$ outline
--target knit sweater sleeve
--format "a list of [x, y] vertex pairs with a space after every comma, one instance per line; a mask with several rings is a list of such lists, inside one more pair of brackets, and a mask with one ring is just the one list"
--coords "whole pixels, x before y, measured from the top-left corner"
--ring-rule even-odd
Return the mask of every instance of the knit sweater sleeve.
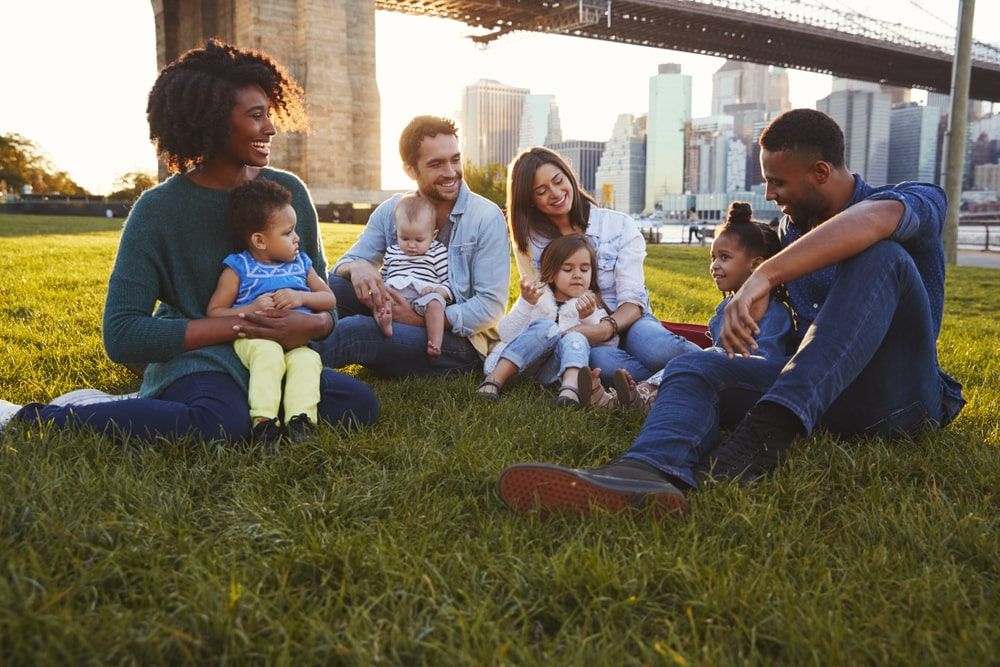
[[155, 190], [143, 195], [133, 208], [125, 224], [108, 287], [103, 317], [103, 342], [109, 358], [118, 363], [146, 363], [167, 361], [184, 351], [184, 338], [188, 320], [183, 318], [155, 318], [151, 315], [160, 296], [165, 266], [157, 251], [161, 208]]
[[519, 297], [514, 306], [500, 321], [498, 325], [498, 330], [502, 341], [506, 342], [510, 342], [524, 331], [532, 321], [536, 310], [534, 306], [523, 299]]

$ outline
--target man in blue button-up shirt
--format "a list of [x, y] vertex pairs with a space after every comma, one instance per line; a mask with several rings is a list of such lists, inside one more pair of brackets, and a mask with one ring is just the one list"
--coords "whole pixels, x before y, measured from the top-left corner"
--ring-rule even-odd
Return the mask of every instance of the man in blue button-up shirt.
[[[424, 318], [396, 293], [385, 286], [378, 270], [388, 246], [397, 242], [393, 211], [401, 195], [397, 195], [382, 203], [372, 214], [358, 241], [337, 261], [329, 275], [329, 283], [337, 298], [339, 321], [331, 334], [317, 346], [326, 365], [335, 368], [358, 363], [384, 376], [443, 374], [480, 370], [491, 342], [498, 339], [495, 327], [505, 311], [509, 291], [510, 249], [505, 219], [498, 206], [471, 192], [462, 179], [461, 157], [456, 128], [449, 119], [419, 115], [401, 132], [400, 153], [406, 173], [416, 181], [418, 192], [433, 203], [437, 212], [437, 240], [448, 247], [448, 282], [456, 300], [445, 308], [446, 325], [441, 358], [432, 359], [426, 355], [427, 341]], [[391, 300], [393, 311], [393, 336], [384, 337], [370, 313]]]
[[[944, 261], [941, 236], [947, 203], [940, 187], [918, 182], [873, 188], [844, 164], [844, 134], [832, 119], [818, 111], [798, 108], [775, 119], [760, 137], [762, 167], [769, 199], [777, 202], [785, 216], [780, 229], [784, 249], [761, 265], [735, 294], [724, 311], [719, 341], [729, 355], [695, 352], [677, 357], [667, 365], [656, 401], [640, 434], [622, 457], [601, 468], [579, 470], [539, 463], [511, 466], [500, 476], [502, 498], [516, 510], [569, 508], [584, 513], [594, 504], [611, 510], [650, 504], [679, 515], [689, 508], [681, 489], [696, 488], [704, 475], [746, 483], [767, 474], [783, 463], [795, 439], [819, 426], [844, 437], [910, 435], [949, 423], [964, 405], [960, 385], [941, 370], [935, 353], [944, 302]], [[774, 360], [756, 356], [758, 324], [776, 287], [785, 284], [802, 340], [790, 358]], [[720, 445], [719, 427], [735, 427]]]

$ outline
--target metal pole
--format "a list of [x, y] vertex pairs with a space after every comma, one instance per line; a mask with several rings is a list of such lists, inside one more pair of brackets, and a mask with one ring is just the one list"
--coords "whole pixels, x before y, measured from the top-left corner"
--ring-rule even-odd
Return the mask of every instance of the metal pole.
[[959, 0], [958, 30], [953, 64], [951, 86], [951, 108], [945, 140], [946, 148], [946, 169], [945, 188], [949, 203], [943, 236], [945, 259], [948, 264], [955, 264], [957, 260], [957, 245], [958, 225], [967, 138], [967, 119], [969, 83], [970, 79], [972, 34], [975, 0]]

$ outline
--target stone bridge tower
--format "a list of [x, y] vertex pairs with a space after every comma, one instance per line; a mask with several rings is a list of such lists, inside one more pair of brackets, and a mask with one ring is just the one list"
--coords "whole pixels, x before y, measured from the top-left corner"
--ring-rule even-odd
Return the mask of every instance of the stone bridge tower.
[[285, 66], [304, 88], [311, 132], [305, 135], [281, 134], [275, 137], [270, 164], [294, 172], [306, 182], [318, 206], [333, 202], [380, 202], [380, 101], [375, 79], [375, 0], [151, 0], [155, 16], [158, 65], [160, 69], [185, 51], [199, 45], [212, 36], [242, 46], [264, 50]]

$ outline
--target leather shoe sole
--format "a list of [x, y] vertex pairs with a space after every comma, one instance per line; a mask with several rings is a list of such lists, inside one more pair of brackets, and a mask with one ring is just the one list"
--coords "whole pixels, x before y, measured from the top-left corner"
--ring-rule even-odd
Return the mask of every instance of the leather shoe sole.
[[525, 513], [537, 510], [544, 514], [560, 511], [584, 515], [596, 508], [611, 512], [648, 509], [657, 517], [669, 516], [682, 517], [689, 513], [688, 501], [677, 488], [666, 482], [660, 483], [625, 479], [600, 475], [581, 470], [548, 464], [519, 464], [506, 467], [499, 480], [499, 493], [504, 502], [517, 513]]

